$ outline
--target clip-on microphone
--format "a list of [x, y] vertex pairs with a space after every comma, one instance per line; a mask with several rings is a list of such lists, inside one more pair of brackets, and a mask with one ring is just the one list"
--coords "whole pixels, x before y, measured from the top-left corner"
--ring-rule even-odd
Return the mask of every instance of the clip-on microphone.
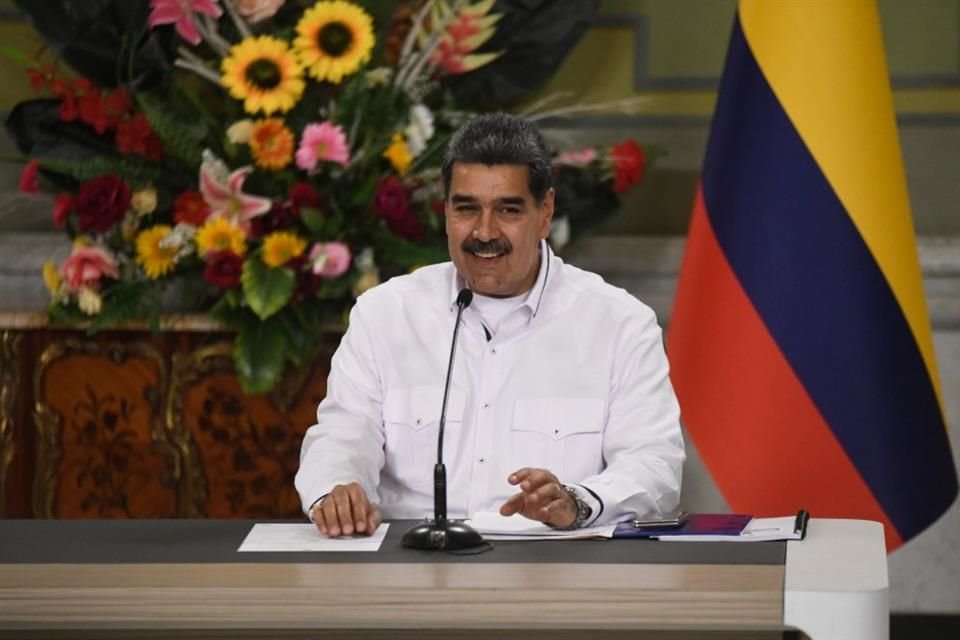
[[447, 520], [447, 504], [446, 471], [442, 460], [445, 417], [461, 316], [463, 311], [472, 302], [473, 292], [465, 287], [459, 292], [456, 302], [458, 309], [452, 342], [439, 425], [437, 463], [434, 470], [434, 495], [435, 511], [434, 518], [416, 526], [403, 535], [401, 542], [403, 546], [416, 549], [429, 550], [456, 550], [480, 546], [485, 542], [477, 531], [462, 522]]

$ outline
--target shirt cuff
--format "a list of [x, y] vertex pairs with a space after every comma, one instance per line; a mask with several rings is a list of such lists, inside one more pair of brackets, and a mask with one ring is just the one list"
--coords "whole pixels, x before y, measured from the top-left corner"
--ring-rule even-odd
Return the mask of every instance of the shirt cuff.
[[590, 527], [600, 517], [603, 512], [604, 508], [603, 502], [598, 495], [586, 486], [577, 484], [570, 485], [577, 492], [580, 497], [591, 509], [591, 514], [589, 519], [584, 523], [583, 527]]

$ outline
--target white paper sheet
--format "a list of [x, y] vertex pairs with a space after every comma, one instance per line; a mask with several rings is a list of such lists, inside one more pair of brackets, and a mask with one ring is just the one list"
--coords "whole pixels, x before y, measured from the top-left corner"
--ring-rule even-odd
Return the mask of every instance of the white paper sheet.
[[476, 529], [484, 538], [492, 540], [527, 540], [560, 539], [612, 538], [615, 525], [585, 528], [568, 531], [553, 529], [543, 524], [518, 515], [507, 517], [495, 512], [477, 512], [467, 523]]
[[376, 552], [380, 548], [390, 524], [382, 523], [375, 533], [369, 536], [353, 536], [330, 538], [320, 533], [313, 523], [300, 524], [284, 523], [255, 523], [238, 549], [241, 552], [304, 551], [365, 551]]

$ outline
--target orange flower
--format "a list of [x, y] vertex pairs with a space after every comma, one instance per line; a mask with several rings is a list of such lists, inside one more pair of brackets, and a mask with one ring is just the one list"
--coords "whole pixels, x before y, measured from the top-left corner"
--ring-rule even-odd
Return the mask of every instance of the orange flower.
[[287, 166], [293, 158], [294, 144], [294, 135], [285, 125], [282, 119], [276, 118], [269, 118], [257, 121], [253, 125], [249, 141], [249, 145], [255, 162], [259, 167], [270, 170], [280, 170]]

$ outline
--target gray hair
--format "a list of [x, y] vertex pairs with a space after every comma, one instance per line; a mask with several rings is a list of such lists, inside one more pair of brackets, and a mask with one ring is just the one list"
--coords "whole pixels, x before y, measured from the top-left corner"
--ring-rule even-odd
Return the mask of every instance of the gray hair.
[[528, 187], [536, 202], [542, 202], [553, 183], [550, 153], [541, 133], [533, 123], [520, 117], [500, 112], [479, 115], [471, 119], [453, 134], [446, 150], [442, 165], [442, 176], [445, 198], [449, 198], [449, 193], [454, 163], [494, 165], [523, 165], [528, 167]]

